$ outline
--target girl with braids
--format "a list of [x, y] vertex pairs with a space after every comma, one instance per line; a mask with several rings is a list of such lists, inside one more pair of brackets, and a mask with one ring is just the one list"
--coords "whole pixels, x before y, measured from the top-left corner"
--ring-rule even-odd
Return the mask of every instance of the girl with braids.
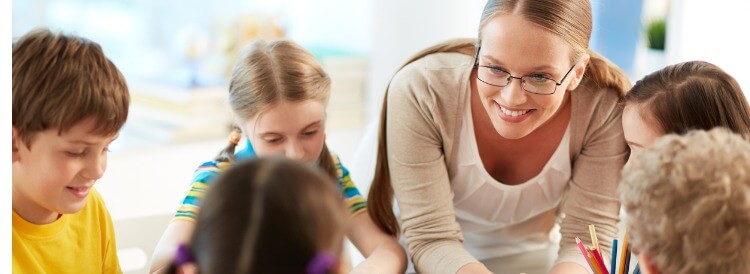
[[170, 273], [295, 273], [318, 274], [339, 273], [339, 255], [342, 251], [347, 218], [346, 210], [332, 179], [297, 162], [279, 157], [267, 157], [247, 161], [235, 165], [218, 177], [206, 195], [189, 244], [179, 245]]
[[[588, 48], [592, 27], [591, 6], [589, 0], [488, 0], [481, 17], [478, 39], [454, 40], [428, 48], [409, 60], [390, 81], [382, 111], [376, 172], [369, 195], [368, 210], [380, 228], [394, 235], [403, 232], [411, 261], [419, 273], [587, 273], [588, 264], [576, 246], [575, 236], [587, 235], [591, 224], [595, 224], [604, 258], [609, 256], [612, 240], [617, 234], [620, 204], [616, 191], [620, 173], [628, 154], [622, 131], [619, 101], [629, 87], [629, 81], [620, 69]], [[400, 211], [400, 221], [393, 215], [392, 202], [394, 194]]]
[[[203, 164], [196, 170], [190, 189], [180, 208], [162, 236], [154, 253], [151, 271], [157, 271], [167, 265], [179, 243], [187, 243], [195, 225], [195, 221], [204, 192], [211, 187], [211, 181], [225, 169], [239, 162], [258, 157], [281, 155], [300, 162], [326, 173], [337, 182], [336, 186], [345, 200], [350, 213], [347, 235], [352, 242], [367, 259], [354, 268], [354, 272], [394, 273], [403, 271], [406, 266], [405, 252], [394, 237], [380, 230], [371, 219], [365, 208], [365, 201], [351, 179], [348, 171], [340, 162], [338, 157], [330, 153], [325, 143], [325, 110], [330, 94], [330, 79], [313, 55], [295, 43], [283, 40], [268, 41], [257, 41], [247, 48], [234, 68], [229, 87], [229, 102], [241, 131], [231, 133], [229, 146], [214, 159]], [[244, 148], [235, 153], [235, 148], [244, 139]]]

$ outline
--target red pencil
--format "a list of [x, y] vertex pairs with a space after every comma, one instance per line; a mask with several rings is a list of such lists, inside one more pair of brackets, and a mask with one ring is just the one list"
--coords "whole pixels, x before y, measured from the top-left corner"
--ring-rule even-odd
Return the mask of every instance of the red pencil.
[[603, 271], [603, 273], [608, 274], [609, 274], [606, 267], [604, 263], [601, 255], [598, 250], [594, 249], [593, 248], [592, 252], [596, 261], [598, 265]]
[[591, 250], [586, 247], [587, 253], [588, 253], [588, 257], [592, 264], [594, 265], [595, 269], [594, 273], [597, 274], [605, 274], [606, 269], [604, 270], [602, 270], [597, 262], [595, 257]]
[[575, 236], [576, 242], [582, 254], [586, 260], [590, 267], [592, 271], [596, 274], [600, 273], [597, 270], [597, 269], [592, 262], [586, 249], [580, 239], [576, 236], [576, 238]]

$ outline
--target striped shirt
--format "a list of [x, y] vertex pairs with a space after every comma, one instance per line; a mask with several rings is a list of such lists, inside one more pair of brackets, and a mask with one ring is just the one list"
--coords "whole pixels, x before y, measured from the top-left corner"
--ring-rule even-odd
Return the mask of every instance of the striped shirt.
[[[172, 221], [180, 220], [191, 221], [195, 221], [199, 212], [200, 202], [213, 181], [217, 176], [233, 165], [233, 162], [212, 160], [201, 164], [194, 173], [193, 179], [188, 192], [181, 204]], [[349, 172], [341, 163], [338, 155], [332, 154], [333, 160], [337, 170], [337, 174], [338, 188], [352, 217], [357, 216], [365, 211], [366, 202], [364, 198], [351, 179]], [[246, 148], [235, 154], [237, 161], [251, 159], [256, 157], [249, 142]]]

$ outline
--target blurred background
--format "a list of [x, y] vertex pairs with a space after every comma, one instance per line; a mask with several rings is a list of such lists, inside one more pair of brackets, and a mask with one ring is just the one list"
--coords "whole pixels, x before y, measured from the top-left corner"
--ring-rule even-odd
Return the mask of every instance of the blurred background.
[[[327, 126], [329, 145], [349, 167], [361, 191], [366, 193], [372, 171], [377, 121], [384, 90], [391, 76], [408, 57], [425, 47], [450, 38], [476, 37], [479, 16], [486, 1], [476, 0], [451, 1], [445, 0], [306, 0], [224, 0], [208, 1], [186, 0], [27, 0], [12, 2], [12, 34], [14, 39], [37, 27], [44, 27], [89, 38], [101, 44], [105, 52], [122, 71], [131, 89], [132, 100], [129, 120], [112, 148], [108, 170], [97, 186], [107, 202], [116, 223], [123, 267], [126, 272], [143, 273], [153, 246], [187, 190], [194, 168], [224, 147], [232, 118], [226, 103], [227, 79], [240, 50], [253, 39], [289, 38], [301, 44], [317, 56], [331, 76], [333, 83]], [[718, 65], [738, 80], [744, 91], [750, 91], [750, 39], [747, 34], [749, 2], [729, 0], [594, 0], [592, 4], [594, 15], [594, 31], [590, 47], [613, 61], [627, 72], [632, 82], [666, 65], [689, 60], [704, 60]], [[362, 259], [353, 251], [354, 263]]]

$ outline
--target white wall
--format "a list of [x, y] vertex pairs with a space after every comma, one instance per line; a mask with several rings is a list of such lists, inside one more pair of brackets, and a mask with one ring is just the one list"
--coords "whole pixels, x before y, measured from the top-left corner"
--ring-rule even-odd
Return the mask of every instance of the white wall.
[[685, 0], [675, 0], [668, 20], [668, 25], [666, 51], [668, 63], [674, 63], [695, 60], [703, 60], [714, 64], [720, 67], [736, 79], [745, 93], [746, 97], [750, 97], [750, 36], [747, 28], [750, 27], [750, 1], [722, 0], [705, 1]]
[[476, 37], [480, 16], [486, 0], [466, 0], [462, 1], [448, 0], [411, 0], [407, 1], [393, 0], [378, 0], [373, 3], [373, 22], [370, 75], [368, 86], [368, 108], [371, 114], [367, 116], [372, 120], [377, 119], [385, 88], [392, 75], [408, 58], [422, 49], [442, 41], [453, 38]]

